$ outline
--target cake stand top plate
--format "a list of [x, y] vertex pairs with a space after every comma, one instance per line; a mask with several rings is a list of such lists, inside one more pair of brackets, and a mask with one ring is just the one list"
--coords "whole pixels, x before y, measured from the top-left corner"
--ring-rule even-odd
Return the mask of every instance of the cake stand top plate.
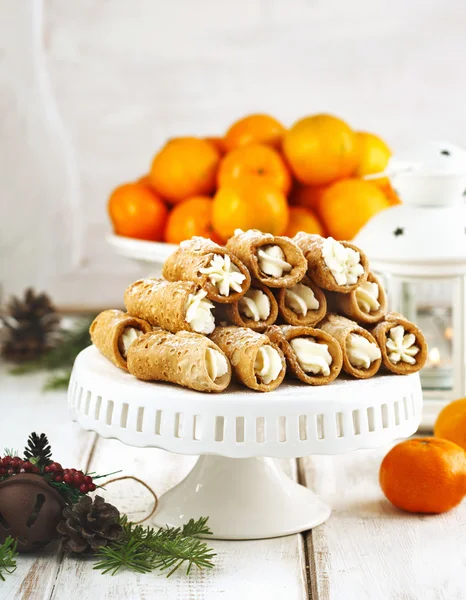
[[422, 392], [418, 374], [406, 376], [379, 375], [367, 380], [339, 379], [327, 386], [313, 387], [297, 382], [285, 382], [273, 392], [259, 393], [233, 384], [222, 394], [206, 394], [160, 382], [143, 382], [114, 366], [92, 345], [79, 354], [75, 362], [68, 393], [71, 416], [85, 429], [95, 431], [105, 438], [116, 438], [129, 445], [141, 447], [157, 447], [181, 454], [215, 454], [240, 458], [256, 456], [297, 457], [312, 454], [335, 454], [383, 445], [397, 438], [407, 437], [416, 431], [420, 421], [422, 408]]

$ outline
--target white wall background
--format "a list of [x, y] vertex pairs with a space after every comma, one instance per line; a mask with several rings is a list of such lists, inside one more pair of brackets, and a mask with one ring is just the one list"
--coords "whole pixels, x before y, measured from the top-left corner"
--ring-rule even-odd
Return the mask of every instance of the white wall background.
[[48, 291], [62, 307], [104, 307], [121, 304], [124, 286], [142, 273], [137, 266], [113, 255], [103, 239], [110, 228], [105, 211], [108, 193], [116, 184], [144, 173], [157, 147], [168, 137], [181, 134], [222, 134], [233, 119], [254, 111], [269, 112], [289, 125], [300, 116], [320, 111], [333, 112], [348, 120], [355, 128], [378, 131], [395, 149], [419, 139], [440, 138], [466, 145], [466, 0], [65, 0], [0, 0], [0, 280], [4, 298], [31, 285]]

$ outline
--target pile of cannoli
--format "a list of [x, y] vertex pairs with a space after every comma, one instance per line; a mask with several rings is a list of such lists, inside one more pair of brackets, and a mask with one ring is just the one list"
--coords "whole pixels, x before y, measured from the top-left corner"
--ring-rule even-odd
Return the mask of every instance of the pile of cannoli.
[[138, 280], [126, 289], [124, 297], [126, 311], [106, 310], [97, 316], [90, 328], [92, 343], [113, 363], [141, 380], [169, 382], [203, 392], [221, 392], [228, 387], [232, 378], [250, 389], [265, 392], [276, 389], [287, 375], [309, 385], [328, 385], [343, 372], [349, 378], [368, 379], [381, 370], [402, 376], [422, 369], [427, 357], [427, 342], [418, 327], [399, 314], [388, 312], [386, 295], [379, 279], [370, 271], [367, 258], [361, 250], [350, 243], [301, 232], [292, 239], [265, 234], [256, 230], [237, 230], [223, 247], [206, 238], [195, 237], [182, 243], [163, 265], [163, 278]]

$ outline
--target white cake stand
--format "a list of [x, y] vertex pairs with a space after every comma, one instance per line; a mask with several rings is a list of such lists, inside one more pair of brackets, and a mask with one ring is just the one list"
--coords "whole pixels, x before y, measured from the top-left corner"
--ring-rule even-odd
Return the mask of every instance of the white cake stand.
[[168, 384], [143, 382], [117, 368], [91, 346], [79, 354], [75, 363], [69, 389], [69, 404], [72, 416], [85, 429], [94, 431], [106, 438], [116, 438], [131, 446], [160, 448], [182, 454], [201, 455], [193, 469], [184, 480], [161, 497], [155, 520], [156, 524], [179, 526], [191, 518], [207, 516], [215, 539], [257, 539], [291, 534], [312, 528], [326, 521], [330, 515], [331, 509], [310, 490], [289, 479], [273, 458], [299, 457], [311, 454], [337, 454], [386, 444], [394, 439], [407, 437], [416, 431], [421, 418], [422, 394], [418, 375], [400, 376], [378, 376], [366, 381], [339, 380], [328, 386], [314, 388], [298, 383], [285, 383], [273, 392], [263, 394], [236, 387], [222, 394], [203, 394]]

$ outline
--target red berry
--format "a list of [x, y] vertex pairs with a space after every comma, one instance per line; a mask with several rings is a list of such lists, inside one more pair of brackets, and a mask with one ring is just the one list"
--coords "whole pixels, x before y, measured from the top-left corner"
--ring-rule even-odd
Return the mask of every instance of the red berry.
[[11, 461], [10, 466], [15, 469], [19, 468], [20, 467], [22, 462], [20, 458], [14, 457]]
[[92, 483], [88, 485], [89, 491], [95, 491], [96, 487], [97, 486], [93, 483]]
[[56, 475], [55, 474], [54, 481], [57, 482], [63, 482], [63, 476], [60, 474]]
[[63, 471], [62, 465], [60, 463], [56, 462], [52, 463], [55, 465], [55, 470], [58, 471]]
[[8, 475], [9, 474], [10, 475], [14, 473], [14, 469], [10, 468], [7, 470]]
[[25, 470], [26, 471], [32, 471], [33, 467], [33, 464], [29, 461], [24, 461], [23, 463], [23, 467]]
[[86, 494], [89, 490], [88, 491], [88, 486], [86, 484], [82, 484], [81, 486], [80, 484], [79, 490], [82, 494]]
[[91, 484], [93, 481], [91, 476], [85, 476], [84, 478], [84, 482], [87, 484]]
[[38, 467], [34, 466], [33, 465], [32, 473], [36, 474], [40, 474], [40, 469]]
[[11, 460], [12, 460], [10, 456], [6, 456], [2, 459], [2, 463], [4, 466], [8, 466], [11, 462]]
[[63, 477], [63, 481], [67, 484], [73, 483], [73, 474], [69, 473], [65, 473]]
[[80, 484], [84, 482], [84, 477], [82, 473], [81, 473], [78, 472], [73, 475], [73, 479], [75, 483], [80, 483]]
[[51, 471], [51, 465], [49, 466], [45, 466], [44, 471], [46, 473], [52, 472]]

